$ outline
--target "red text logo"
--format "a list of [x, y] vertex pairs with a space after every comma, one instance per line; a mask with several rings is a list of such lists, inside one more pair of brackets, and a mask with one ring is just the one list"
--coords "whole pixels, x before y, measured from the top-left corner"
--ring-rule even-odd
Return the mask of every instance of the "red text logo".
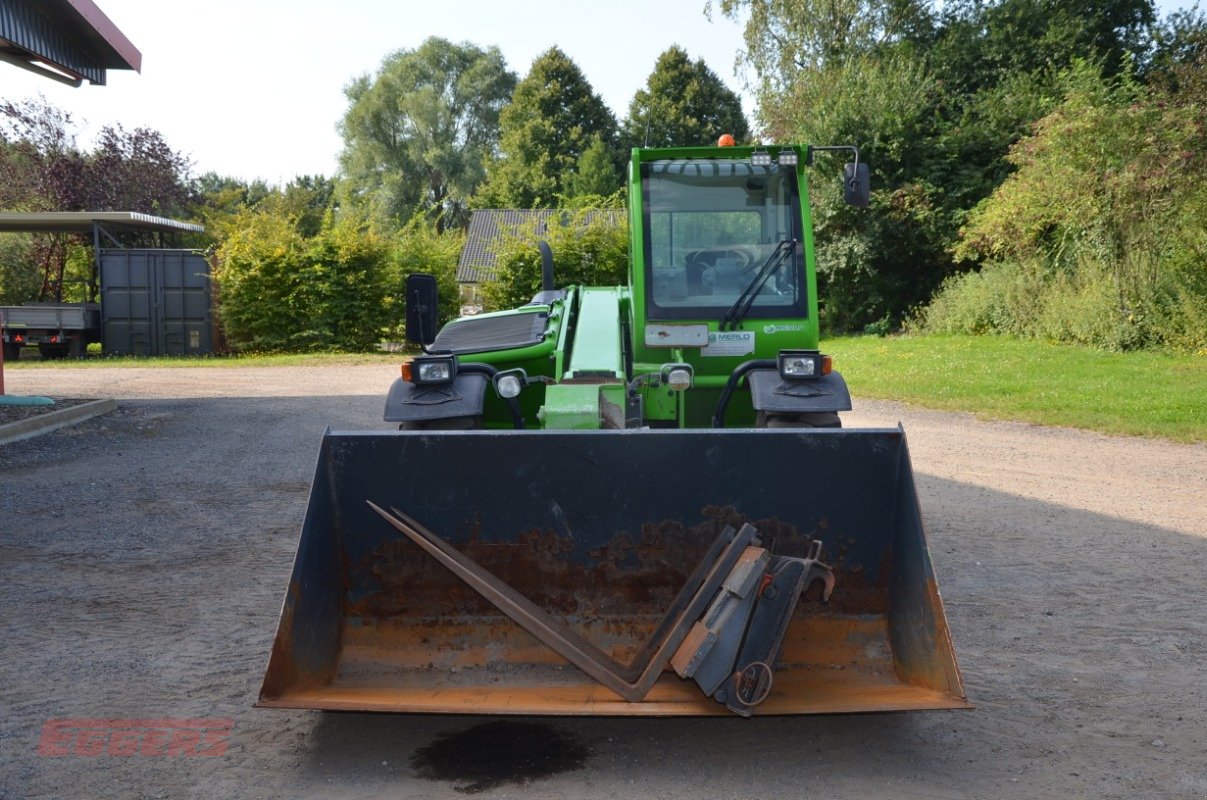
[[172, 757], [181, 756], [220, 756], [225, 754], [234, 722], [231, 718], [206, 719], [51, 719], [44, 724], [38, 747], [38, 755], [51, 757], [74, 756], [81, 757], [114, 756]]

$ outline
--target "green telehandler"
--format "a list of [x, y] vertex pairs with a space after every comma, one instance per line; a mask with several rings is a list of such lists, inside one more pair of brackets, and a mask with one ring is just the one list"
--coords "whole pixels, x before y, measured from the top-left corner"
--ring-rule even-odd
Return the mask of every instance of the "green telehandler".
[[795, 714], [969, 708], [930, 560], [903, 430], [842, 428], [841, 413], [852, 408], [846, 384], [819, 347], [818, 304], [807, 174], [815, 156], [839, 150], [854, 154], [843, 176], [846, 202], [868, 204], [869, 174], [855, 147], [721, 146], [632, 150], [629, 175], [630, 276], [627, 287], [556, 286], [549, 249], [542, 243], [543, 289], [522, 308], [456, 319], [436, 331], [436, 281], [423, 274], [408, 279], [407, 335], [424, 353], [407, 361], [387, 397], [384, 417], [400, 430], [325, 433], [298, 550], [258, 705], [272, 707], [443, 713], [622, 715]]

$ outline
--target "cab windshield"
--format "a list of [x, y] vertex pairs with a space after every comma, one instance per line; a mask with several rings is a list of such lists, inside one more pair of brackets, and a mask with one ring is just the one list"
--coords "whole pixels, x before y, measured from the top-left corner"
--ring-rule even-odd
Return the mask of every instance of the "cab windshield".
[[805, 317], [806, 311], [800, 207], [795, 166], [753, 165], [748, 160], [688, 159], [649, 162], [641, 166], [644, 203], [645, 260], [650, 319], [711, 319], [723, 316], [769, 263], [779, 262], [754, 296], [746, 317]]

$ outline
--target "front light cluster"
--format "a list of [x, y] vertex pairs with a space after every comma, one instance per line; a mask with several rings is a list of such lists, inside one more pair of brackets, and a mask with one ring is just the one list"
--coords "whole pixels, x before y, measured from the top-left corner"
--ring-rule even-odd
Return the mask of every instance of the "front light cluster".
[[[797, 152], [789, 148], [784, 148], [779, 151], [777, 156], [774, 160], [781, 166], [797, 166], [799, 159]], [[754, 150], [751, 155], [751, 163], [755, 166], [770, 166], [773, 162], [773, 158], [770, 152], [763, 150]]]
[[821, 354], [817, 351], [793, 351], [785, 350], [778, 353], [778, 371], [781, 378], [786, 381], [816, 378], [831, 372], [831, 356]]
[[457, 360], [454, 355], [447, 356], [430, 356], [418, 357], [402, 365], [402, 378], [418, 385], [437, 385], [450, 383], [455, 379], [457, 371]]

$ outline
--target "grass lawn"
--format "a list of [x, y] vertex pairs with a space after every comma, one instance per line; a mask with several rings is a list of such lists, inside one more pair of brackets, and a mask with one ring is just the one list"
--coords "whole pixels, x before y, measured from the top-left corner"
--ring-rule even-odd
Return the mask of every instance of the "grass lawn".
[[969, 411], [985, 418], [1008, 419], [1091, 429], [1107, 433], [1157, 436], [1182, 441], [1207, 441], [1207, 358], [1142, 352], [1112, 353], [1087, 348], [985, 336], [914, 336], [885, 338], [871, 337], [836, 338], [823, 341], [823, 350], [833, 355], [835, 367], [848, 380], [853, 396], [896, 400], [936, 409]]

